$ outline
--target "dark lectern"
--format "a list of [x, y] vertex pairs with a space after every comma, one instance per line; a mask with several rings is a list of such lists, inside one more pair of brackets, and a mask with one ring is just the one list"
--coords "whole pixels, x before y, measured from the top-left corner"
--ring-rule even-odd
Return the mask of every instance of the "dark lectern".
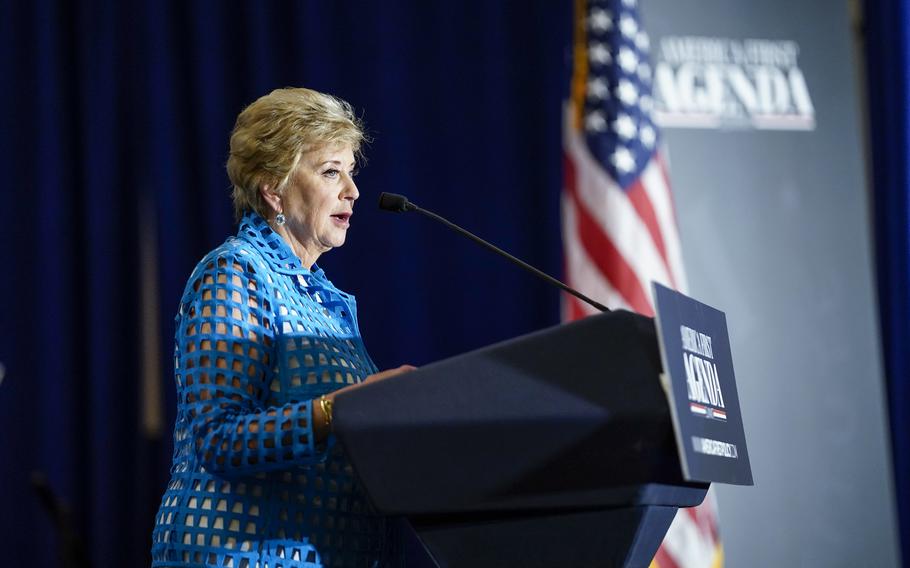
[[414, 532], [425, 560], [409, 559], [410, 566], [648, 566], [678, 508], [701, 503], [709, 485], [683, 481], [667, 400], [659, 379], [661, 364], [653, 320], [627, 312], [614, 312], [533, 333], [422, 367], [418, 371], [371, 384], [336, 398], [335, 429], [378, 511], [404, 517]]

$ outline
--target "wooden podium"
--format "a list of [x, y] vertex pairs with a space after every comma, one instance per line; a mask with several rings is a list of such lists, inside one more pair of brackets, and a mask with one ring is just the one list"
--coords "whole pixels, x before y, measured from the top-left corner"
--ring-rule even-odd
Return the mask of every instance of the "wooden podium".
[[404, 518], [416, 537], [408, 566], [474, 567], [493, 566], [648, 566], [679, 507], [693, 507], [703, 500], [709, 485], [683, 481], [667, 400], [659, 381], [661, 365], [653, 319], [620, 310], [539, 331], [424, 366], [418, 370], [337, 396], [333, 426], [377, 510]]

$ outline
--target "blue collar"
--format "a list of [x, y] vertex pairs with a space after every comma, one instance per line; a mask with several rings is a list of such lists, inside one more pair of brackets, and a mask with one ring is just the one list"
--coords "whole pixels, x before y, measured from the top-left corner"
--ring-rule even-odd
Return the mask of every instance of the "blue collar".
[[266, 220], [254, 212], [248, 212], [241, 218], [237, 236], [251, 244], [265, 259], [274, 270], [287, 274], [310, 274], [324, 281], [324, 271], [314, 264], [311, 270], [306, 269], [286, 241], [270, 227]]

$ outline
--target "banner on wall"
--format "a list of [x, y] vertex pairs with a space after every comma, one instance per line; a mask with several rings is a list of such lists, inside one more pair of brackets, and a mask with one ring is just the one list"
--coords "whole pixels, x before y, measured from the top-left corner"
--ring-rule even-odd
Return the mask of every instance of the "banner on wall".
[[800, 49], [797, 42], [788, 40], [738, 39], [715, 37], [669, 36], [661, 38], [655, 51], [654, 90], [654, 119], [659, 126], [668, 128], [791, 130], [815, 130], [815, 112], [809, 88], [799, 62]]

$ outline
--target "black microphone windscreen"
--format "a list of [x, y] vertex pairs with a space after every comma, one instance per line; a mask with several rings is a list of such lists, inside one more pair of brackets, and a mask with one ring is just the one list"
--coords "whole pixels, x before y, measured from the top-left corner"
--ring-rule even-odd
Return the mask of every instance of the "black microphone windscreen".
[[409, 203], [407, 198], [401, 195], [384, 192], [380, 194], [379, 201], [379, 208], [385, 210], [395, 212], [404, 212], [408, 210]]

